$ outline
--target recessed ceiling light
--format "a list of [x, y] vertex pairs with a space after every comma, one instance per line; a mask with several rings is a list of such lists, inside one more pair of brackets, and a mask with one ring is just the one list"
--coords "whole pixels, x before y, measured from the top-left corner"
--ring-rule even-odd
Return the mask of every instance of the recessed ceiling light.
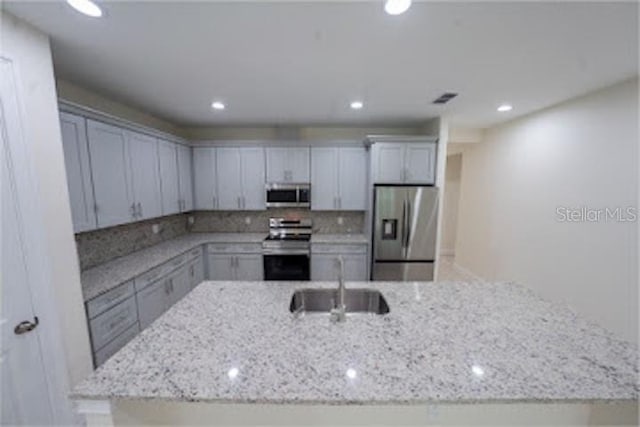
[[508, 104], [501, 104], [497, 109], [498, 112], [507, 112], [512, 110], [513, 109], [512, 105]]
[[76, 10], [81, 13], [88, 16], [93, 17], [102, 17], [102, 11], [98, 5], [90, 0], [67, 0], [67, 3]]
[[412, 3], [412, 0], [386, 0], [384, 8], [387, 13], [391, 15], [398, 15], [403, 13], [407, 11], [410, 7]]
[[216, 101], [211, 104], [211, 107], [216, 110], [223, 110], [226, 108], [224, 103], [217, 101]]
[[350, 103], [350, 108], [356, 110], [362, 109], [364, 104], [363, 103], [362, 101], [354, 101]]

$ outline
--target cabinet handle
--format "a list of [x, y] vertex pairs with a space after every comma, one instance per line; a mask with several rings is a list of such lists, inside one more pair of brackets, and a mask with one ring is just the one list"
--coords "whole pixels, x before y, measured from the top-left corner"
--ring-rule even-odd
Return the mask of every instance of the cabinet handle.
[[169, 295], [170, 291], [169, 290], [169, 283], [168, 279], [165, 283], [165, 294], [168, 295]]
[[133, 203], [130, 207], [130, 211], [133, 218], [136, 218], [137, 215], [136, 210], [135, 203]]
[[217, 198], [214, 196], [212, 199], [212, 206], [214, 210], [217, 206]]
[[238, 209], [241, 209], [241, 199], [239, 195], [237, 198], [237, 201]]
[[139, 201], [138, 203], [138, 214], [141, 218], [143, 215], [142, 205]]

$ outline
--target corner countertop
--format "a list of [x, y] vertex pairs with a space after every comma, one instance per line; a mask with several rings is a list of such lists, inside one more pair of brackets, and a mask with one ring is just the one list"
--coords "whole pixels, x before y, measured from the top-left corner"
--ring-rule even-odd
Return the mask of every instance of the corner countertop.
[[404, 282], [347, 283], [347, 288], [364, 287], [380, 289], [391, 310], [384, 316], [368, 315], [350, 316], [345, 323], [331, 323], [327, 315], [309, 315], [296, 318], [287, 310], [294, 289], [306, 287], [335, 287], [329, 282], [203, 282], [74, 389], [72, 396], [77, 399], [155, 399], [177, 401], [284, 404], [389, 404], [511, 402], [588, 402], [639, 399], [638, 348], [573, 313], [568, 307], [545, 301], [526, 288], [512, 283]]
[[[81, 275], [81, 279], [84, 301], [88, 301], [149, 270], [173, 258], [198, 246], [209, 243], [261, 243], [268, 233], [264, 233], [190, 233], [115, 259], [83, 271]], [[360, 234], [339, 235], [335, 234], [318, 234], [312, 236], [312, 242], [325, 243], [367, 243], [366, 235]]]

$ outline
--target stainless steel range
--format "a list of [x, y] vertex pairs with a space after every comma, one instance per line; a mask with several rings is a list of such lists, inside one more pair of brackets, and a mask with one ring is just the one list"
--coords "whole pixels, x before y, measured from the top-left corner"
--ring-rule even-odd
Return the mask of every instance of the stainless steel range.
[[268, 237], [263, 242], [263, 254], [264, 276], [265, 280], [283, 280], [306, 281], [310, 280], [310, 244], [312, 229], [312, 219], [300, 219], [270, 218], [269, 223], [270, 229]]

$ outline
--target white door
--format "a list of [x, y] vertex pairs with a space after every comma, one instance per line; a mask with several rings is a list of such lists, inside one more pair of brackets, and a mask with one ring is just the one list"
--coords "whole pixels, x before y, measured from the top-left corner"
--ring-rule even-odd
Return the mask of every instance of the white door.
[[367, 190], [367, 155], [364, 147], [340, 147], [339, 166], [339, 195], [338, 208], [342, 210], [366, 210]]
[[158, 148], [156, 139], [149, 136], [133, 132], [128, 132], [128, 142], [133, 198], [135, 205], [135, 212], [137, 220], [157, 217], [162, 216], [162, 210], [160, 180], [158, 165]]
[[193, 195], [191, 153], [191, 148], [187, 146], [179, 145], [177, 146], [179, 179], [179, 191], [181, 203], [181, 211], [184, 212], [193, 210]]
[[437, 143], [416, 143], [416, 144], [406, 144], [405, 160], [406, 174], [404, 182], [414, 184], [435, 184], [435, 166]]
[[193, 154], [194, 182], [194, 205], [196, 210], [212, 210], [217, 208], [216, 168], [216, 149], [212, 147], [193, 147]]
[[159, 166], [161, 184], [162, 204], [162, 211], [163, 215], [168, 215], [180, 212], [179, 199], [179, 193], [177, 157], [177, 152], [175, 144], [166, 141], [158, 140]]
[[240, 152], [238, 148], [221, 147], [216, 149], [216, 164], [218, 195], [218, 208], [222, 210], [241, 210], [241, 205], [242, 188], [241, 179], [241, 167]]
[[209, 280], [234, 280], [235, 256], [224, 254], [208, 254], [208, 262]]
[[283, 147], [268, 147], [266, 150], [266, 180], [270, 183], [276, 183], [291, 182], [290, 169], [291, 165], [288, 159], [288, 152], [289, 148]]
[[129, 188], [130, 176], [126, 135], [124, 129], [91, 120], [87, 120], [89, 148], [92, 168], [92, 174], [96, 204], [98, 227], [106, 227], [124, 223], [134, 220], [134, 202]]
[[85, 118], [67, 113], [60, 113], [60, 121], [68, 189], [74, 229], [76, 233], [93, 229], [97, 226], [94, 205], [93, 186], [91, 180], [91, 176]]
[[136, 295], [140, 328], [143, 329], [150, 325], [153, 321], [163, 314], [167, 307], [169, 298], [169, 289], [166, 279], [161, 279], [139, 291]]
[[337, 256], [333, 254], [311, 254], [311, 280], [315, 281], [332, 280], [337, 280], [338, 276], [336, 266], [336, 260]]
[[312, 147], [311, 152], [311, 210], [336, 210], [338, 207], [338, 148], [334, 147]]
[[244, 147], [240, 149], [242, 167], [241, 165], [242, 177], [241, 176], [242, 187], [242, 198], [241, 205], [243, 210], [262, 210], [266, 209], [265, 191], [265, 166], [264, 149], [261, 147]]
[[[0, 425], [31, 425], [70, 424], [74, 422], [68, 396], [67, 371], [53, 301], [48, 262], [44, 248], [44, 232], [35, 212], [39, 211], [38, 195], [36, 186], [32, 179], [32, 172], [28, 150], [22, 132], [25, 122], [19, 112], [12, 62], [0, 58], [0, 156], [2, 201], [1, 206], [2, 224], [1, 267], [0, 356]], [[29, 322], [37, 327], [29, 331], [26, 323], [16, 333], [15, 328], [23, 322]]]
[[297, 183], [307, 183], [310, 179], [310, 151], [309, 147], [292, 147], [287, 150], [289, 150], [288, 161], [290, 165], [289, 168], [291, 181]]
[[404, 148], [403, 144], [395, 143], [377, 143], [373, 145], [373, 154], [374, 182], [385, 184], [404, 183]]
[[263, 281], [263, 269], [262, 254], [241, 254], [236, 256], [236, 263], [235, 280], [244, 281]]

